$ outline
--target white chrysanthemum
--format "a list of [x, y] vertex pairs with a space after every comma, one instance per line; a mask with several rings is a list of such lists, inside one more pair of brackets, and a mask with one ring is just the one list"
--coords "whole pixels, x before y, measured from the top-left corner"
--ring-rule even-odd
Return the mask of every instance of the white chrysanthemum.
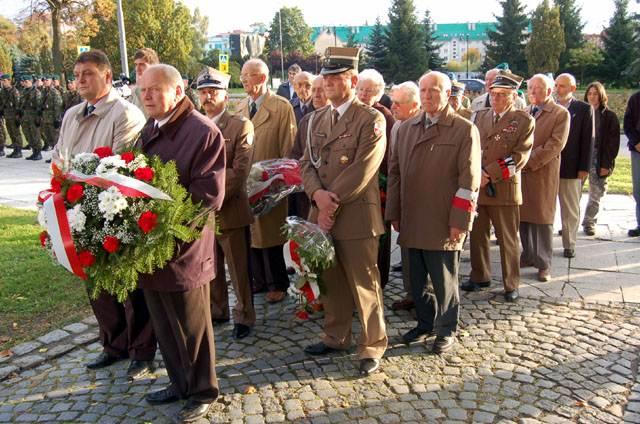
[[115, 216], [128, 207], [127, 200], [116, 187], [113, 186], [99, 194], [99, 202], [98, 209], [104, 214], [106, 221], [111, 221]]
[[100, 164], [96, 167], [96, 174], [100, 175], [105, 174], [112, 173], [116, 173], [119, 168], [126, 168], [127, 166], [126, 162], [122, 159], [121, 159], [120, 155], [115, 155], [113, 156], [106, 157], [100, 160]]
[[80, 153], [76, 155], [75, 155], [72, 160], [72, 167], [77, 167], [89, 162], [95, 161], [99, 161], [99, 157], [97, 154], [93, 153]]
[[39, 208], [37, 218], [39, 225], [44, 228], [47, 228], [46, 216], [45, 215], [43, 208]]
[[139, 168], [148, 166], [144, 155], [139, 154], [128, 164], [127, 165], [128, 169], [133, 172], [134, 171]]
[[81, 205], [77, 205], [73, 208], [67, 210], [67, 218], [70, 227], [72, 231], [77, 232], [81, 232], [84, 230], [86, 222], [86, 215], [80, 210]]

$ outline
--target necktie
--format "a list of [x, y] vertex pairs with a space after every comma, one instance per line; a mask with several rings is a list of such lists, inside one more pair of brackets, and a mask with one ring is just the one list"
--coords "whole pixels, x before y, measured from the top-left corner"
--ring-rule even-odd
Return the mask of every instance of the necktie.
[[255, 115], [257, 112], [257, 106], [255, 102], [252, 102], [250, 108], [250, 119], [252, 119]]
[[533, 116], [535, 117], [536, 113], [537, 115], [538, 110], [539, 110], [537, 106], [534, 106], [531, 111], [531, 116]]
[[494, 116], [494, 120], [493, 122], [494, 126], [497, 124], [500, 119], [500, 115], [499, 114], [495, 114]]
[[429, 128], [429, 127], [434, 124], [433, 123], [432, 121], [428, 116], [425, 120], [425, 128]]
[[88, 105], [85, 112], [85, 116], [87, 116], [91, 114], [95, 109], [96, 107], [93, 105]]
[[332, 124], [334, 127], [337, 123], [340, 117], [339, 111], [335, 110], [332, 113]]
[[302, 116], [304, 116], [306, 111], [306, 108], [304, 104], [301, 104], [300, 107], [301, 112]]

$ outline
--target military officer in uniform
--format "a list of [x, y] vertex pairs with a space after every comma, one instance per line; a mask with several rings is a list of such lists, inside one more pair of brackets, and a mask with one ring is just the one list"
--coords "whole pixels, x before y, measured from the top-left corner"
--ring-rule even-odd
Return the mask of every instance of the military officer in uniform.
[[[5, 103], [8, 97], [6, 91], [3, 87], [0, 87], [0, 157], [6, 156], [4, 151], [6, 143], [5, 122]], [[8, 80], [11, 77], [8, 75], [0, 74], [0, 81], [4, 81], [5, 76]]]
[[47, 76], [45, 80], [44, 87], [42, 91], [42, 98], [41, 107], [42, 119], [41, 132], [44, 142], [43, 151], [51, 150], [56, 143], [58, 139], [63, 110], [63, 101], [62, 96], [58, 90], [52, 84], [53, 81], [51, 76]]
[[62, 96], [63, 96], [65, 91], [63, 86], [60, 85], [60, 80], [58, 75], [57, 74], [53, 74], [51, 75], [52, 81], [52, 87], [57, 90], [60, 94]]
[[513, 74], [497, 75], [490, 88], [491, 108], [477, 112], [473, 121], [479, 129], [482, 149], [482, 177], [477, 209], [478, 215], [473, 227], [470, 238], [471, 263], [472, 267], [469, 281], [462, 284], [461, 289], [467, 291], [474, 291], [481, 287], [489, 287], [491, 278], [490, 249], [490, 228], [493, 223], [500, 250], [502, 277], [505, 293], [505, 300], [511, 302], [517, 300], [520, 276], [518, 239], [517, 235], [520, 217], [519, 206], [522, 202], [520, 172], [528, 160], [533, 142], [534, 120], [527, 112], [515, 109], [513, 93], [519, 88], [522, 78]]
[[[470, 109], [475, 112], [485, 109], [491, 109], [489, 90], [498, 74], [504, 72], [508, 72], [508, 65], [504, 64], [499, 68], [495, 68], [488, 71], [485, 75], [485, 85], [487, 92], [473, 99], [470, 106]], [[526, 106], [526, 102], [514, 92], [514, 101], [513, 108], [520, 110], [524, 110]]]
[[217, 268], [216, 277], [211, 283], [211, 314], [214, 322], [225, 322], [229, 320], [228, 286], [224, 266], [226, 260], [237, 301], [233, 308], [234, 327], [233, 332], [234, 338], [241, 339], [249, 335], [256, 318], [248, 270], [249, 240], [249, 226], [253, 221], [245, 187], [251, 164], [253, 136], [253, 125], [247, 118], [229, 113], [227, 109], [228, 97], [227, 92], [230, 76], [209, 67], [197, 80], [197, 88], [201, 103], [207, 117], [211, 119], [219, 128], [225, 141], [226, 161], [225, 188], [225, 198], [221, 209], [216, 216], [221, 233], [216, 236], [215, 261]]
[[12, 85], [10, 74], [3, 74], [0, 78], [0, 82], [3, 88], [0, 91], [2, 100], [0, 100], [8, 134], [11, 142], [10, 146], [15, 150], [7, 157], [11, 158], [22, 158], [22, 135], [20, 129], [20, 122], [18, 116], [18, 112], [20, 105], [20, 93], [18, 89]]
[[451, 89], [451, 93], [449, 99], [449, 103], [455, 112], [466, 119], [470, 119], [472, 114], [472, 109], [467, 108], [463, 105], [463, 101], [465, 88], [465, 84], [461, 83], [457, 81], [452, 81]]
[[82, 99], [77, 91], [75, 77], [70, 75], [67, 81], [67, 90], [63, 97], [63, 108], [65, 112], [73, 106], [81, 103]]
[[42, 100], [42, 95], [39, 89], [34, 86], [34, 81], [31, 76], [22, 76], [22, 84], [24, 88], [21, 98], [20, 110], [21, 124], [28, 143], [33, 153], [25, 159], [29, 160], [41, 160], [42, 142], [40, 132], [41, 118], [40, 111]]
[[328, 47], [322, 69], [324, 91], [331, 104], [312, 113], [309, 118], [310, 135], [301, 164], [305, 190], [312, 202], [310, 220], [319, 224], [322, 229], [330, 233], [334, 241], [336, 260], [333, 266], [325, 271], [321, 277], [327, 291], [322, 296], [325, 313], [322, 341], [306, 347], [305, 352], [312, 355], [321, 355], [337, 350], [347, 349], [351, 343], [352, 313], [357, 310], [362, 329], [358, 343], [359, 373], [365, 376], [377, 370], [388, 343], [383, 313], [382, 292], [377, 261], [379, 236], [384, 233], [377, 174], [386, 150], [385, 119], [381, 113], [357, 100], [355, 94], [359, 48]]

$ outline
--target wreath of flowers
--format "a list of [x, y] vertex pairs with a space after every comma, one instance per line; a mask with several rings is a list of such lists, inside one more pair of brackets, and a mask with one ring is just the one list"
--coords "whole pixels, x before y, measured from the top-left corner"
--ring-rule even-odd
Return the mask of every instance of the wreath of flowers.
[[177, 241], [190, 242], [199, 238], [211, 215], [209, 210], [192, 201], [188, 192], [179, 182], [177, 169], [174, 162], [163, 163], [158, 156], [149, 157], [137, 151], [128, 151], [115, 155], [109, 147], [100, 147], [89, 153], [78, 154], [60, 167], [52, 165], [51, 187], [38, 195], [38, 222], [45, 230], [40, 233], [40, 243], [58, 263], [86, 281], [95, 297], [103, 290], [117, 297], [121, 302], [137, 287], [139, 274], [150, 273], [165, 266], [174, 255]]

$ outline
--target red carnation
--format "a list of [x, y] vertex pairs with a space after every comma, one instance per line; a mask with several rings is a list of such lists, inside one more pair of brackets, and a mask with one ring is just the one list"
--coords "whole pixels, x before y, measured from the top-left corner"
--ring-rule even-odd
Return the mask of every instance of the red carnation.
[[60, 193], [62, 188], [62, 184], [61, 184], [60, 180], [54, 177], [54, 178], [51, 179], [51, 191], [55, 193]]
[[83, 186], [80, 184], [75, 184], [71, 185], [68, 189], [66, 193], [66, 200], [71, 203], [75, 203], [83, 197], [84, 191]]
[[140, 229], [146, 234], [153, 230], [157, 225], [157, 221], [158, 215], [150, 211], [144, 211], [140, 216], [137, 222]]
[[301, 320], [308, 320], [309, 318], [309, 313], [303, 310], [300, 310], [295, 313], [296, 317]]
[[45, 247], [46, 241], [47, 241], [49, 236], [48, 235], [47, 231], [42, 231], [39, 235], [40, 242], [42, 247]]
[[82, 267], [88, 267], [92, 266], [95, 262], [95, 257], [90, 251], [86, 251], [86, 250], [79, 253], [78, 256], [79, 261]]
[[119, 249], [120, 245], [120, 241], [116, 237], [110, 236], [106, 236], [103, 240], [103, 248], [110, 253], [114, 253], [115, 252]]
[[123, 160], [128, 164], [134, 160], [135, 159], [135, 155], [133, 152], [129, 151], [128, 152], [124, 152], [120, 154], [122, 160]]
[[94, 153], [101, 159], [106, 157], [113, 156], [113, 152], [111, 148], [107, 146], [102, 146], [104, 147], [99, 147], [94, 150]]
[[154, 172], [152, 168], [148, 167], [139, 167], [141, 168], [137, 168], [134, 172], [134, 176], [138, 179], [144, 181], [148, 181], [148, 182], [152, 181], [154, 176]]

